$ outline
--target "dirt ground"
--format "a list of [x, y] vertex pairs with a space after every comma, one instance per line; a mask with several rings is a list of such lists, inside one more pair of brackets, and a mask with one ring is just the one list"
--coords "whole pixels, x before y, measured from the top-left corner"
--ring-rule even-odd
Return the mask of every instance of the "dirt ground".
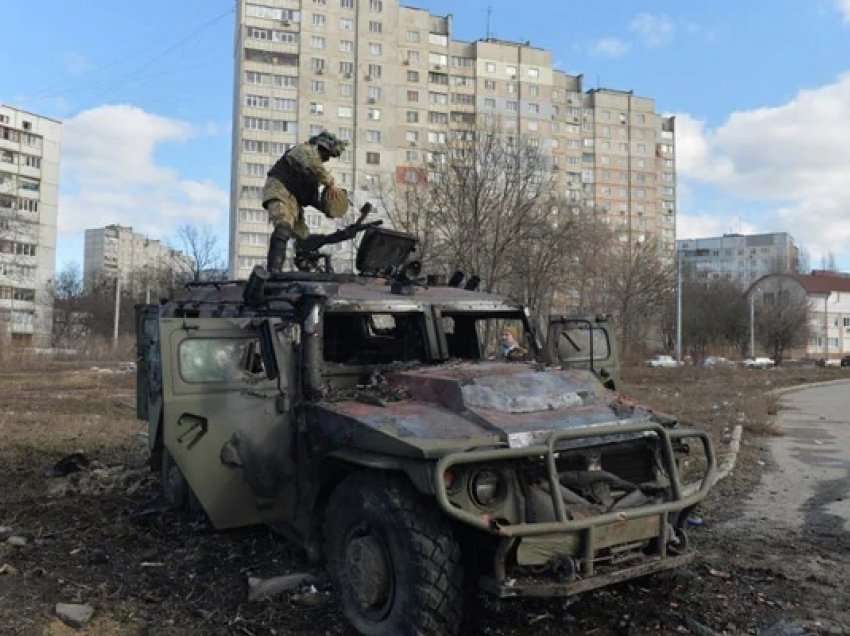
[[[48, 365], [37, 369], [0, 371], [0, 527], [0, 533], [24, 537], [26, 546], [11, 545], [0, 535], [0, 634], [55, 636], [66, 634], [119, 635], [224, 634], [354, 634], [346, 625], [329, 585], [322, 578], [316, 588], [253, 604], [246, 601], [247, 576], [271, 576], [308, 569], [303, 556], [264, 528], [216, 533], [205, 521], [164, 510], [157, 488], [144, 463], [144, 426], [135, 419], [134, 375], [109, 368]], [[478, 633], [491, 635], [618, 634], [850, 634], [847, 595], [850, 552], [846, 536], [789, 536], [772, 531], [767, 519], [763, 533], [737, 531], [731, 522], [754, 484], [771, 473], [765, 437], [776, 433], [769, 420], [778, 402], [767, 393], [776, 387], [848, 376], [846, 370], [809, 368], [758, 370], [688, 369], [633, 369], [626, 372], [624, 390], [630, 396], [709, 430], [721, 447], [734, 424], [744, 426], [744, 441], [735, 473], [716, 488], [700, 511], [702, 523], [691, 528], [691, 538], [700, 553], [693, 565], [677, 573], [646, 578], [567, 601], [482, 601]], [[81, 602], [95, 607], [94, 618], [84, 630], [73, 630], [55, 618], [54, 605]], [[58, 460], [79, 449], [91, 463], [65, 479], [47, 476]]]

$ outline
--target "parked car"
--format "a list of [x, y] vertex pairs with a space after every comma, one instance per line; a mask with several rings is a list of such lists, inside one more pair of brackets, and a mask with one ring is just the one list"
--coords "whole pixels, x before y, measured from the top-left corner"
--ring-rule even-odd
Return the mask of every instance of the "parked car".
[[840, 362], [840, 366], [843, 367], [850, 367], [850, 355], [843, 357]]
[[703, 360], [702, 367], [728, 367], [735, 366], [735, 362], [728, 359], [724, 357], [716, 356], [708, 356]]
[[821, 358], [816, 361], [817, 366], [824, 367], [839, 367], [843, 366], [842, 359], [834, 358]]
[[766, 357], [757, 357], [743, 360], [742, 363], [743, 367], [752, 368], [764, 369], [773, 367], [775, 363], [773, 359]]
[[648, 360], [645, 363], [647, 367], [658, 368], [673, 368], [682, 366], [682, 363], [676, 360], [672, 356], [666, 355], [656, 355], [655, 357]]

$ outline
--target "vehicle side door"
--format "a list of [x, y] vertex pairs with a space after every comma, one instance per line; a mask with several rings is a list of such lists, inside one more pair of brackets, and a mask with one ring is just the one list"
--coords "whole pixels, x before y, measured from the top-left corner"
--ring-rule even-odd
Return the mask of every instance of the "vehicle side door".
[[[294, 505], [294, 462], [291, 454], [294, 430], [290, 394], [294, 376], [293, 341], [284, 325], [273, 318], [273, 352], [263, 351], [263, 320], [210, 318], [170, 318], [161, 320], [164, 402], [163, 443], [174, 459], [203, 508], [217, 529], [285, 520]], [[269, 352], [279, 370], [278, 377], [269, 378], [266, 369]]]
[[619, 384], [620, 375], [618, 356], [614, 336], [607, 321], [602, 319], [560, 316], [552, 316], [549, 321], [545, 351], [545, 359], [548, 364], [556, 364], [564, 368], [578, 368], [592, 370], [609, 389], [615, 389]]

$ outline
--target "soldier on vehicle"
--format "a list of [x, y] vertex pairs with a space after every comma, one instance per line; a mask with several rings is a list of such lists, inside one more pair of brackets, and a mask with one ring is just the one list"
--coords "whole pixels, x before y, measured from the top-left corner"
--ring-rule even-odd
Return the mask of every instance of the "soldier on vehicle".
[[[333, 177], [323, 164], [333, 157], [339, 157], [347, 144], [328, 131], [323, 131], [306, 142], [295, 146], [282, 155], [269, 172], [263, 191], [263, 205], [268, 212], [270, 221], [275, 227], [271, 236], [267, 260], [267, 269], [271, 272], [281, 272], [285, 261], [287, 242], [290, 238], [304, 239], [310, 234], [304, 218], [303, 206], [312, 206], [320, 210], [329, 218], [340, 218], [346, 213], [348, 206], [347, 191], [335, 186]], [[320, 198], [319, 190], [320, 185], [325, 188]]]

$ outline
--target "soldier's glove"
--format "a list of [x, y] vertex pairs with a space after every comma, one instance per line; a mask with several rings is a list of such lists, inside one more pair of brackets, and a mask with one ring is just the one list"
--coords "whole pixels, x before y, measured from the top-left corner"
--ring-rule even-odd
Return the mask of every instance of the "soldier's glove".
[[293, 231], [291, 227], [287, 224], [280, 223], [276, 225], [272, 234], [272, 238], [283, 241], [287, 241], [293, 237]]

